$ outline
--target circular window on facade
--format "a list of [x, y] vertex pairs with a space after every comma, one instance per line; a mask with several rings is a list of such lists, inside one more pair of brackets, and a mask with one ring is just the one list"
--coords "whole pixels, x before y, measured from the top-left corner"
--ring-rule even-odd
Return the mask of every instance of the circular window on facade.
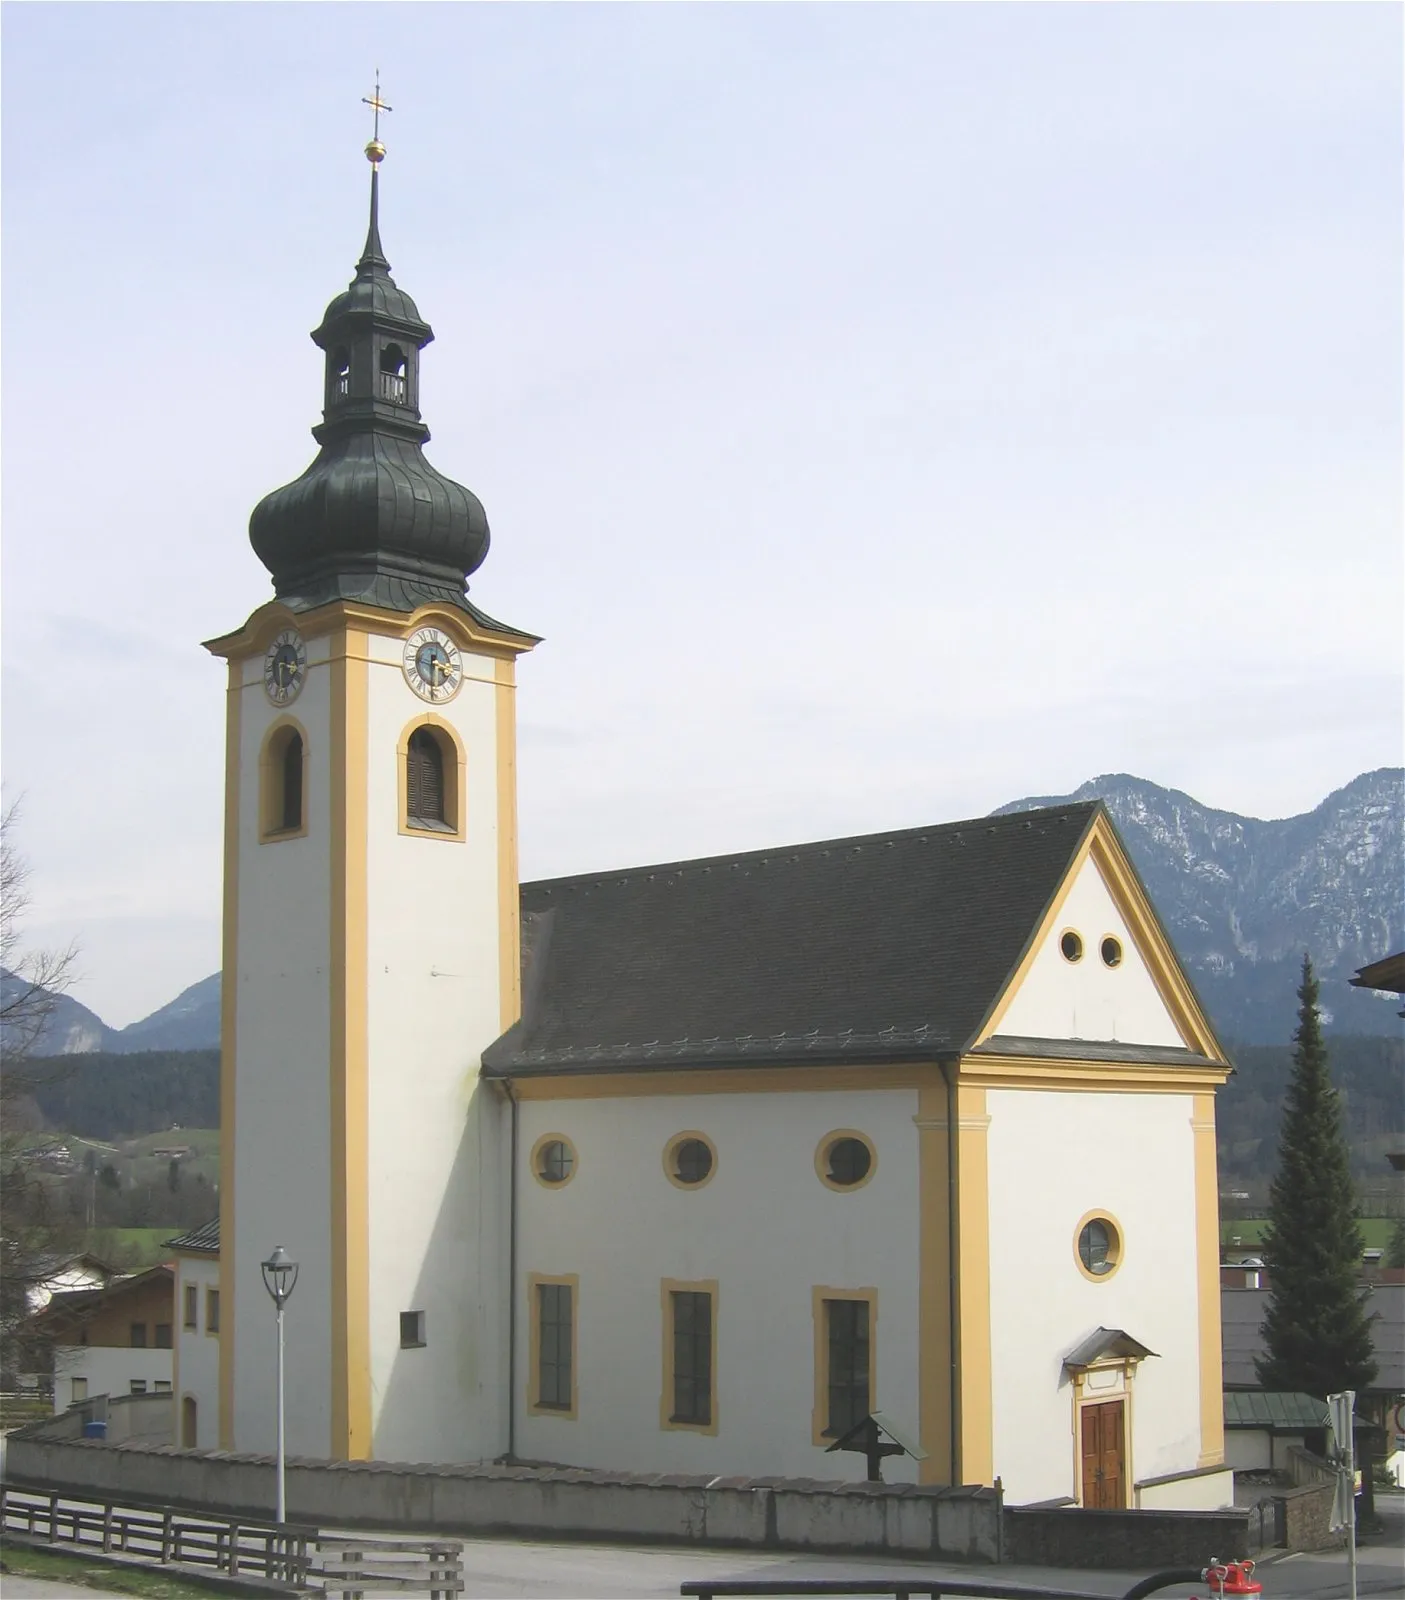
[[1073, 929], [1066, 929], [1060, 937], [1060, 950], [1064, 958], [1071, 963], [1077, 963], [1083, 956], [1083, 941], [1081, 935]]
[[716, 1150], [704, 1134], [693, 1132], [686, 1132], [675, 1136], [666, 1147], [664, 1155], [664, 1170], [670, 1181], [679, 1187], [694, 1188], [704, 1185], [713, 1174], [716, 1166]]
[[531, 1168], [538, 1181], [547, 1187], [558, 1188], [569, 1182], [575, 1171], [577, 1163], [576, 1153], [570, 1141], [557, 1134], [549, 1134], [538, 1140], [533, 1149], [531, 1160]]
[[1114, 1220], [1104, 1213], [1093, 1213], [1081, 1220], [1076, 1239], [1076, 1250], [1078, 1265], [1084, 1276], [1094, 1281], [1100, 1281], [1112, 1275], [1121, 1263], [1121, 1237], [1120, 1230]]
[[876, 1152], [872, 1143], [865, 1135], [851, 1130], [840, 1130], [827, 1136], [821, 1143], [816, 1155], [816, 1169], [821, 1180], [827, 1187], [837, 1190], [850, 1190], [861, 1186], [871, 1178], [876, 1167]]
[[1123, 957], [1123, 949], [1120, 941], [1115, 936], [1107, 935], [1101, 942], [1100, 951], [1103, 964], [1110, 968], [1115, 968], [1121, 964]]

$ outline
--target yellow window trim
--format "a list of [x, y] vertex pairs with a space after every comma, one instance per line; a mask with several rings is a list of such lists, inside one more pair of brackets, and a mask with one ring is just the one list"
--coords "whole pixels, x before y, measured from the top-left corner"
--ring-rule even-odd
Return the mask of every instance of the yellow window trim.
[[[1125, 1233], [1119, 1220], [1105, 1208], [1098, 1208], [1087, 1212], [1078, 1220], [1073, 1232], [1073, 1251], [1074, 1261], [1081, 1275], [1090, 1282], [1099, 1285], [1109, 1282], [1117, 1275], [1125, 1258]], [[1101, 1222], [1111, 1234], [1107, 1259], [1110, 1265], [1108, 1270], [1100, 1274], [1092, 1272], [1083, 1262], [1079, 1248], [1081, 1235], [1084, 1228], [1094, 1222]]]
[[[579, 1274], [554, 1275], [529, 1273], [527, 1283], [529, 1315], [528, 1414], [535, 1416], [568, 1420], [576, 1420], [578, 1413], [578, 1384]], [[564, 1286], [571, 1288], [571, 1386], [569, 1407], [543, 1406], [540, 1401], [540, 1369], [541, 1333], [538, 1288], [547, 1285]]]
[[[547, 1132], [535, 1141], [529, 1159], [529, 1170], [538, 1184], [550, 1192], [556, 1192], [564, 1189], [573, 1181], [579, 1168], [579, 1158], [573, 1142], [560, 1132]], [[571, 1155], [571, 1172], [560, 1182], [549, 1181], [542, 1176], [540, 1170], [540, 1158], [544, 1148], [553, 1143], [561, 1143]]]
[[[277, 717], [266, 730], [261, 745], [258, 763], [259, 784], [258, 803], [258, 842], [263, 845], [307, 837], [310, 803], [310, 745], [306, 729], [298, 719], [286, 713]], [[281, 761], [287, 733], [296, 734], [302, 741], [302, 786], [301, 823], [297, 828], [285, 829], [280, 826], [283, 799]]]
[[[662, 1159], [665, 1176], [673, 1186], [686, 1192], [697, 1191], [707, 1186], [716, 1174], [718, 1165], [718, 1153], [714, 1142], [709, 1136], [699, 1130], [684, 1130], [671, 1137], [664, 1148]], [[712, 1164], [706, 1176], [695, 1182], [686, 1182], [676, 1173], [676, 1158], [679, 1147], [687, 1141], [696, 1141], [705, 1145], [711, 1153]]]
[[[878, 1164], [878, 1157], [875, 1145], [869, 1136], [854, 1128], [839, 1128], [831, 1131], [822, 1137], [816, 1148], [814, 1159], [816, 1173], [823, 1185], [835, 1193], [851, 1194], [865, 1187], [875, 1176]], [[828, 1173], [826, 1156], [833, 1145], [843, 1139], [855, 1139], [867, 1149], [870, 1160], [869, 1169], [862, 1178], [852, 1184], [843, 1184], [834, 1180]]]
[[[466, 835], [467, 758], [464, 745], [458, 731], [451, 722], [433, 712], [421, 712], [410, 720], [402, 730], [397, 747], [397, 822], [400, 835], [449, 843], [464, 843]], [[440, 746], [445, 786], [445, 811], [452, 824], [447, 830], [416, 828], [408, 823], [407, 762], [410, 737], [421, 728], [430, 729]]]
[[[206, 1336], [218, 1339], [224, 1307], [219, 1288], [212, 1286], [206, 1286], [205, 1297], [205, 1316], [204, 1329]], [[216, 1326], [211, 1326], [211, 1310], [212, 1296], [218, 1307], [216, 1314]]]
[[182, 1327], [184, 1331], [199, 1331], [199, 1289], [197, 1284], [183, 1284], [182, 1311]]
[[828, 1423], [829, 1344], [825, 1301], [845, 1301], [866, 1302], [869, 1307], [869, 1412], [879, 1409], [876, 1383], [877, 1361], [877, 1308], [878, 1292], [876, 1287], [846, 1288], [815, 1286], [812, 1290], [812, 1312], [814, 1335], [814, 1395], [812, 1417], [812, 1444], [824, 1449], [834, 1442], [834, 1435], [825, 1433]]
[[[718, 1431], [718, 1391], [719, 1309], [718, 1280], [685, 1280], [663, 1279], [661, 1283], [662, 1339], [662, 1383], [660, 1401], [660, 1428], [665, 1431], [678, 1431], [715, 1436]], [[672, 1420], [674, 1389], [674, 1335], [672, 1294], [676, 1292], [706, 1293], [711, 1300], [710, 1334], [710, 1422], [705, 1424]]]

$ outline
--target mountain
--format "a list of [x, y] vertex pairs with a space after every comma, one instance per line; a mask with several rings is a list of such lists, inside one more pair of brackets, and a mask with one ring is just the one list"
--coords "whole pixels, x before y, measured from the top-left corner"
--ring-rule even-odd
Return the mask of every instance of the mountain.
[[[220, 975], [216, 973], [187, 988], [175, 999], [148, 1016], [121, 1029], [110, 1028], [93, 1012], [67, 995], [50, 996], [51, 1010], [40, 1032], [33, 1054], [53, 1056], [99, 1052], [121, 1054], [209, 1049], [218, 1048], [220, 1036]], [[0, 999], [6, 1005], [27, 986], [16, 976], [0, 969]]]
[[[34, 1054], [62, 1054], [90, 1052], [110, 1047], [109, 1041], [116, 1035], [93, 1011], [65, 995], [48, 995], [49, 1011], [35, 1041]], [[0, 1007], [6, 1013], [30, 991], [31, 984], [22, 977], [0, 967]], [[33, 1014], [26, 1004], [26, 1021], [18, 1025], [0, 1029], [0, 1045], [6, 1053], [27, 1044], [29, 1039], [19, 1037], [29, 1033], [28, 1017]]]
[[1091, 779], [1071, 795], [1025, 798], [1000, 808], [996, 815], [1097, 797], [1105, 802], [1175, 944], [1221, 1034], [1242, 1044], [1284, 1043], [1296, 1022], [1296, 993], [1303, 951], [1310, 953], [1321, 984], [1325, 1025], [1335, 1032], [1389, 1034], [1398, 1032], [1399, 998], [1351, 988], [1347, 982], [1359, 967], [1405, 946], [1405, 770], [1386, 768], [1363, 774], [1332, 794], [1310, 813], [1270, 822], [1209, 808], [1183, 793], [1123, 773]]
[[111, 1035], [106, 1049], [122, 1053], [218, 1048], [220, 1040], [220, 973], [215, 973], [182, 991], [175, 999], [148, 1016]]

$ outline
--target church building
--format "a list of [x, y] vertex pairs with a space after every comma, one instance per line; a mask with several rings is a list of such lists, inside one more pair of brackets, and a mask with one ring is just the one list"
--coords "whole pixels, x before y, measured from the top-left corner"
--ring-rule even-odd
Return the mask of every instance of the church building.
[[1009, 1501], [1196, 1508], [1229, 1501], [1221, 1414], [1215, 1096], [1230, 1067], [1105, 809], [1080, 805], [523, 884], [518, 872], [515, 742], [517, 662], [541, 641], [483, 611], [466, 590], [490, 550], [483, 505], [426, 460], [420, 364], [433, 335], [381, 248], [378, 140], [372, 142], [369, 234], [353, 277], [311, 335], [324, 360], [317, 459], [254, 508], [249, 539], [273, 579], [273, 598], [208, 648], [228, 663], [222, 1054], [222, 1191], [218, 1235], [199, 1244], [219, 1310], [217, 1366], [181, 1365], [186, 1444], [272, 1450], [274, 1321], [259, 1264], [279, 1244], [301, 1265], [286, 1317], [289, 1451], [309, 1457], [446, 1462], [507, 1459], [631, 1471], [862, 1478], [864, 1457], [832, 1449], [876, 1412], [896, 1453], [884, 1465], [890, 1480], [1004, 1485]]

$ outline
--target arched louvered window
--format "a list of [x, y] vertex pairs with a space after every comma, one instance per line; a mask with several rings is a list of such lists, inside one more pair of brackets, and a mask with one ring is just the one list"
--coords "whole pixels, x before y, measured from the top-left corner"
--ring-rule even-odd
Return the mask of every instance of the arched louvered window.
[[409, 826], [451, 832], [453, 826], [447, 814], [444, 760], [444, 752], [438, 739], [430, 729], [421, 726], [412, 733], [408, 742], [406, 780], [407, 822]]
[[266, 738], [260, 762], [260, 836], [265, 842], [302, 836], [307, 829], [305, 784], [306, 750], [305, 738], [300, 728], [287, 722], [275, 726]]
[[283, 830], [301, 829], [303, 822], [303, 742], [300, 735], [294, 731], [287, 740], [282, 753], [281, 818], [278, 826]]

